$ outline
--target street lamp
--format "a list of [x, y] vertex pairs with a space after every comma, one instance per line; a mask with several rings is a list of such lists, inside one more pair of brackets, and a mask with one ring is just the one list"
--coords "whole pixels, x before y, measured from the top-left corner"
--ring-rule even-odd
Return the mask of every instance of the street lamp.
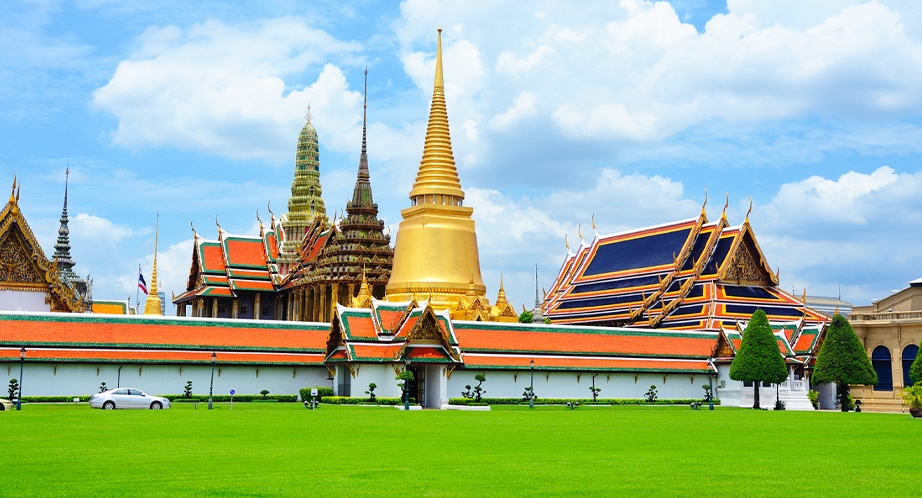
[[533, 389], [534, 367], [534, 359], [530, 359], [530, 368], [531, 374], [530, 387], [529, 406], [530, 410], [534, 408], [534, 393]]
[[[709, 410], [712, 411], [714, 410], [714, 406], [713, 399], [714, 398], [713, 383], [714, 371], [709, 371], [709, 394], [708, 398], [709, 404]], [[713, 363], [709, 362], [709, 366], [714, 367]]]
[[[409, 411], [409, 379], [407, 373], [404, 376], [404, 386], [403, 384], [405, 403], [405, 410]], [[411, 363], [411, 359], [407, 356], [405, 359], [405, 372], [409, 372], [409, 368]]]
[[24, 359], [26, 355], [26, 350], [23, 346], [20, 351], [20, 363], [21, 365], [19, 383], [19, 392], [17, 398], [17, 403], [16, 410], [21, 410], [22, 387], [23, 383], [23, 369]]
[[213, 352], [211, 356], [211, 381], [209, 390], [209, 394], [208, 409], [211, 410], [212, 408], [213, 389], [214, 373], [214, 369], [216, 361], [216, 352]]

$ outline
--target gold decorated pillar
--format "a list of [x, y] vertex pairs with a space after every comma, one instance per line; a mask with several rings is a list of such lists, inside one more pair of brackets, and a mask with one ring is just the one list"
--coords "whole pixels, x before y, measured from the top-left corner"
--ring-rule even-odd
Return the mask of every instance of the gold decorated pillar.
[[260, 319], [261, 293], [256, 292], [254, 299], [253, 319], [258, 320]]

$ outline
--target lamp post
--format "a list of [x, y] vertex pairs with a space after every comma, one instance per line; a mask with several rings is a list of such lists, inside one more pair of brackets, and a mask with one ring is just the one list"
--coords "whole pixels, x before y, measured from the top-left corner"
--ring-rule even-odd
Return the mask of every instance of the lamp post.
[[[405, 374], [404, 377], [404, 386], [403, 384], [405, 403], [405, 410], [409, 411], [409, 383], [408, 385], [409, 380], [408, 375]], [[412, 360], [408, 357], [406, 357], [405, 362], [405, 372], [409, 372], [409, 368]]]
[[208, 409], [211, 410], [212, 408], [213, 389], [214, 373], [214, 369], [216, 361], [216, 352], [213, 352], [211, 356], [211, 380], [210, 384], [209, 393]]
[[530, 385], [529, 408], [532, 409], [534, 408], [534, 393], [533, 389], [534, 367], [534, 359], [530, 359], [530, 370], [531, 374]]
[[24, 359], [26, 355], [26, 350], [23, 346], [20, 351], [20, 362], [21, 366], [20, 370], [19, 387], [19, 392], [17, 397], [17, 401], [16, 410], [21, 410], [22, 387], [23, 383], [23, 369]]
[[[709, 410], [712, 411], [714, 410], [713, 397], [714, 399], [713, 382], [714, 373], [712, 370], [709, 374], [709, 394], [708, 398], [709, 404]], [[713, 367], [713, 363], [709, 362], [709, 366]]]

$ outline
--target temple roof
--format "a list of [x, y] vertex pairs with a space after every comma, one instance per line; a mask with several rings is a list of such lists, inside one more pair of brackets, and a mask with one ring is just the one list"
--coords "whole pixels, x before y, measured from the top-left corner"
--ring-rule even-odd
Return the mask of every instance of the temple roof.
[[709, 222], [703, 207], [700, 217], [603, 236], [597, 235], [591, 243], [582, 243], [575, 253], [568, 251], [544, 304], [544, 314], [556, 323], [675, 328], [673, 329], [715, 330], [749, 318], [756, 309], [764, 309], [770, 321], [793, 321], [804, 319], [812, 323], [824, 322], [823, 316], [779, 288], [777, 276], [768, 265], [747, 218], [741, 226], [729, 227], [724, 213], [716, 223]]
[[378, 362], [401, 363], [408, 358], [412, 361], [448, 364], [460, 364], [460, 350], [448, 311], [435, 312], [427, 302], [422, 306], [417, 306], [413, 303], [405, 303], [401, 306], [373, 300], [373, 308], [349, 308], [339, 305], [331, 327], [330, 340], [327, 347], [327, 362]]
[[31, 292], [47, 292], [50, 300], [50, 310], [60, 312], [82, 312], [88, 310], [91, 305], [85, 280], [83, 289], [74, 281], [68, 282], [63, 280], [56, 262], [48, 260], [18, 205], [20, 187], [14, 178], [11, 194], [8, 202], [0, 212], [0, 259], [3, 263], [0, 267], [0, 289]]
[[126, 316], [0, 312], [0, 358], [18, 358], [19, 347], [27, 348], [27, 361], [46, 360], [83, 363], [117, 362], [210, 363], [211, 352], [216, 351], [221, 364], [275, 364], [318, 365], [322, 363], [330, 324], [298, 322]]

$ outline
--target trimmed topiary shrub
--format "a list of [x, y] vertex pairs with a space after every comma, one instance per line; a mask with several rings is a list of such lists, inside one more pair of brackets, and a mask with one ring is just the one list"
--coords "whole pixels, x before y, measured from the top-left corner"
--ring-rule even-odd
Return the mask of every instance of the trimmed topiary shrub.
[[776, 339], [764, 311], [759, 309], [755, 311], [743, 334], [741, 345], [731, 364], [729, 375], [732, 380], [754, 382], [754, 409], [760, 409], [759, 397], [761, 382], [767, 382], [778, 384], [787, 378], [788, 372]]
[[917, 354], [915, 359], [911, 365], [910, 372], [910, 379], [914, 385], [922, 384], [922, 342], [920, 342], [920, 350]]
[[874, 385], [879, 381], [865, 350], [846, 318], [839, 314], [835, 314], [826, 335], [817, 357], [815, 369], [811, 381], [818, 384], [833, 383], [837, 385], [839, 395], [841, 411], [849, 411], [849, 385]]

